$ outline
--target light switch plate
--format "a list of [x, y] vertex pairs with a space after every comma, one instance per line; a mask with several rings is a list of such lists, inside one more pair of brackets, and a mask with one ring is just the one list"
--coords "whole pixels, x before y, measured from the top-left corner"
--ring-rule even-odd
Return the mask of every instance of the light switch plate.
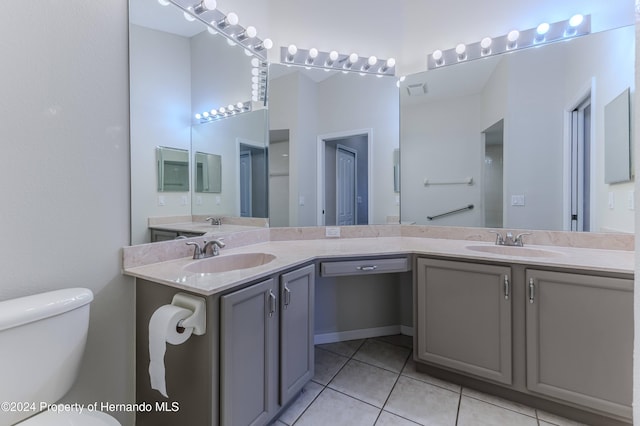
[[216, 196], [215, 199], [215, 201], [216, 205], [220, 205], [221, 203], [221, 198], [220, 196]]
[[165, 196], [161, 195], [159, 196], [158, 197], [158, 205], [161, 206], [165, 206], [166, 204]]
[[305, 204], [305, 197], [303, 196], [299, 196], [299, 206], [304, 206]]
[[635, 210], [635, 195], [633, 190], [628, 192], [628, 209], [631, 210]]
[[608, 208], [610, 209], [614, 209], [615, 207], [615, 200], [614, 193], [612, 192], [608, 192]]
[[325, 230], [325, 237], [333, 238], [337, 238], [340, 237], [340, 228], [338, 227], [326, 227]]

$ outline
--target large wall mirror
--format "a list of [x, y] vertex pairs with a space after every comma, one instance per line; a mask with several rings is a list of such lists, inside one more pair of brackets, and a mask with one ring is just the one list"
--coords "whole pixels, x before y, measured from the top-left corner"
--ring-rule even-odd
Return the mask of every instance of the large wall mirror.
[[[267, 114], [260, 103], [254, 102], [251, 110], [228, 118], [202, 123], [195, 119], [195, 113], [252, 100], [252, 60], [239, 45], [231, 46], [223, 36], [212, 34], [202, 22], [186, 20], [181, 10], [174, 5], [163, 6], [156, 0], [130, 0], [130, 88], [131, 118], [132, 244], [150, 242], [149, 218], [174, 217], [178, 220], [190, 220], [190, 215], [267, 217], [266, 184]], [[188, 192], [158, 192], [155, 149], [158, 145], [189, 153]]]
[[403, 222], [420, 224], [633, 233], [634, 229], [633, 200], [633, 183], [606, 184], [604, 174], [605, 106], [627, 88], [634, 90], [635, 34], [632, 26], [593, 34], [575, 39], [476, 61], [458, 64], [408, 76], [401, 88], [401, 180], [402, 198], [401, 213]]
[[399, 98], [396, 79], [388, 77], [363, 76], [356, 73], [345, 73], [272, 64], [269, 71], [270, 187], [270, 226], [358, 225], [386, 223], [390, 220], [397, 222], [399, 214], [399, 196], [394, 190], [394, 152], [399, 148]]

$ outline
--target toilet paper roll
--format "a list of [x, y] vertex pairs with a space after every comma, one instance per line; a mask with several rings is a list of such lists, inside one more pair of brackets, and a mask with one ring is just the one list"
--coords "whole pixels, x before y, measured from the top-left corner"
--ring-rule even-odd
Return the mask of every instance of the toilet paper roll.
[[194, 313], [187, 309], [172, 305], [163, 305], [154, 312], [149, 323], [149, 353], [150, 357], [149, 372], [152, 389], [158, 390], [163, 396], [168, 397], [166, 389], [164, 357], [166, 349], [166, 343], [177, 345], [184, 343], [192, 334], [193, 328], [185, 328], [181, 334], [177, 329], [179, 321], [187, 318]]

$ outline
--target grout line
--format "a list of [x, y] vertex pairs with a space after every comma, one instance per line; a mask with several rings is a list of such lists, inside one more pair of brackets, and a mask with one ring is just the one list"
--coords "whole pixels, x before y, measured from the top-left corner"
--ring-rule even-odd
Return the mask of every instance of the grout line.
[[[524, 416], [538, 420], [537, 414], [533, 416], [529, 414], [523, 413], [519, 411], [517, 411], [511, 408], [505, 407], [501, 405], [478, 398], [471, 395], [465, 395], [466, 397], [471, 398], [484, 403], [516, 413]], [[532, 408], [533, 407], [525, 406], [528, 408]], [[533, 410], [537, 413], [535, 409]]]
[[457, 426], [458, 424], [460, 412], [462, 396], [462, 385], [460, 388], [458, 405], [457, 408], [455, 424]]

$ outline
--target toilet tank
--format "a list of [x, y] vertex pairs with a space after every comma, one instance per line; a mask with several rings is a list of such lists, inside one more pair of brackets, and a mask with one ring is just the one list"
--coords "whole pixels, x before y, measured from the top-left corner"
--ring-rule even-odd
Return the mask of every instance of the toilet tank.
[[89, 305], [93, 298], [93, 294], [90, 290], [82, 288], [72, 288], [53, 291], [0, 302], [0, 401], [16, 405], [14, 410], [0, 410], [0, 425], [9, 425], [35, 414], [31, 409], [24, 409], [24, 403], [36, 403], [35, 409], [39, 411], [43, 402], [54, 403], [64, 396], [74, 383], [82, 359], [85, 346], [89, 320]]

